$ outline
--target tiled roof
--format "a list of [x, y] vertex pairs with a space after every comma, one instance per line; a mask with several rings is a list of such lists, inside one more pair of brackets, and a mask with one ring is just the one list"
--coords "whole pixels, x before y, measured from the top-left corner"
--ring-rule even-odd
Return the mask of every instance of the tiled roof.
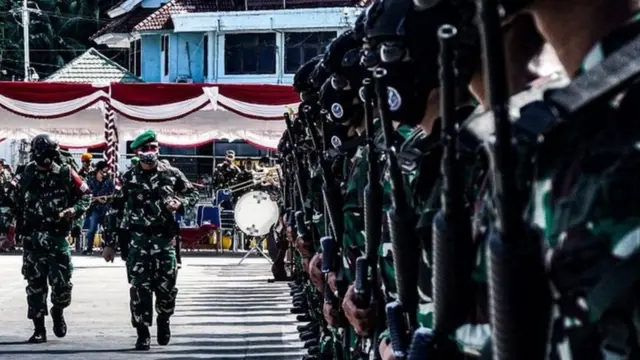
[[131, 83], [144, 82], [114, 61], [105, 56], [92, 47], [83, 54], [79, 56], [44, 80], [47, 82], [60, 82], [73, 83], [104, 84], [112, 82]]
[[91, 37], [91, 40], [95, 39], [105, 34], [114, 33], [128, 34], [132, 32], [134, 27], [154, 13], [158, 9], [152, 8], [145, 8], [139, 7], [127, 13], [115, 18]]
[[226, 11], [267, 10], [311, 8], [336, 7], [356, 6], [362, 1], [356, 0], [246, 0], [246, 9], [245, 6], [245, 0], [173, 0], [163, 6], [143, 21], [134, 27], [133, 31], [141, 31], [164, 30], [173, 29], [173, 24], [170, 16], [176, 14]]
[[220, 8], [223, 9], [228, 5], [235, 10], [234, 0], [172, 0], [160, 8], [144, 20], [134, 27], [133, 31], [147, 31], [154, 30], [173, 29], [173, 24], [170, 17], [174, 14], [208, 12], [215, 12], [219, 10], [215, 3], [220, 3]]

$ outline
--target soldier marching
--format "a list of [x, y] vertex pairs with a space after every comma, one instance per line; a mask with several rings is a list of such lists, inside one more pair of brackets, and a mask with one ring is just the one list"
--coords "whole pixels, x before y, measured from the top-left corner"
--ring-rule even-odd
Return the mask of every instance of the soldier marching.
[[[640, 160], [635, 121], [640, 73], [640, 3], [625, 0], [377, 0], [361, 13], [353, 29], [338, 36], [323, 54], [304, 64], [294, 77], [294, 89], [300, 94], [300, 107], [285, 114], [287, 128], [279, 144], [284, 234], [294, 255], [291, 291], [300, 336], [308, 353], [304, 359], [494, 359], [499, 360], [640, 359], [638, 298], [640, 199], [636, 197]], [[157, 344], [166, 345], [171, 340], [170, 319], [175, 307], [177, 271], [172, 229], [173, 214], [196, 204], [196, 191], [177, 169], [158, 161], [158, 145], [154, 132], [145, 132], [132, 145], [140, 161], [126, 172], [108, 215], [104, 259], [112, 262], [118, 248], [127, 261], [132, 324], [137, 332], [136, 350], [149, 350], [153, 315], [152, 297], [156, 294]], [[33, 162], [5, 186], [0, 234], [13, 224], [25, 247], [23, 274], [27, 280], [28, 315], [36, 327], [30, 342], [46, 342], [44, 323], [48, 274], [52, 291], [54, 333], [61, 338], [67, 332], [63, 311], [71, 302], [71, 266], [66, 243], [59, 238], [88, 207], [86, 183], [67, 165], [55, 163], [59, 150], [53, 139], [40, 135], [32, 145]], [[230, 153], [219, 169], [219, 187], [226, 187], [239, 172]], [[549, 78], [538, 73], [543, 53], [550, 48], [556, 58], [559, 71]]]

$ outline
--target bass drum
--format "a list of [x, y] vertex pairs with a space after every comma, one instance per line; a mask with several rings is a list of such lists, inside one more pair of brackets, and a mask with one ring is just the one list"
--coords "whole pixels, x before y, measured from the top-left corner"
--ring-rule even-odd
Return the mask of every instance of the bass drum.
[[234, 209], [234, 216], [237, 228], [249, 237], [260, 237], [266, 235], [270, 232], [272, 227], [279, 220], [279, 205], [272, 199], [270, 195], [262, 191], [252, 191], [240, 197], [237, 202]]

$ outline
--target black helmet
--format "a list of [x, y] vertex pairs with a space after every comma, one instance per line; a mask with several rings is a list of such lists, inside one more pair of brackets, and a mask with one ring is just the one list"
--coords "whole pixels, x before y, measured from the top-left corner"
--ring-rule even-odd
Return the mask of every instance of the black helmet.
[[36, 163], [37, 165], [46, 167], [50, 166], [58, 155], [59, 145], [57, 141], [51, 135], [45, 134], [40, 134], [33, 138], [31, 145], [31, 154], [32, 158]]

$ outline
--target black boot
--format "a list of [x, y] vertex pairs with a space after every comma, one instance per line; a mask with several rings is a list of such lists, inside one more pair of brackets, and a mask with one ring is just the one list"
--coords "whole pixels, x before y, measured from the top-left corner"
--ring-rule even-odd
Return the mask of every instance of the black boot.
[[28, 339], [28, 343], [36, 344], [43, 343], [47, 342], [46, 330], [45, 325], [45, 321], [44, 316], [40, 318], [33, 319], [34, 327], [34, 332], [32, 336]]
[[301, 341], [305, 342], [309, 340], [317, 338], [319, 334], [318, 335], [318, 331], [317, 331], [309, 330], [311, 331], [307, 331], [300, 334], [299, 337]]
[[307, 314], [301, 314], [303, 315], [298, 315], [296, 318], [297, 321], [302, 322], [307, 322], [312, 321], [312, 318]]
[[63, 309], [58, 308], [54, 306], [50, 311], [53, 322], [53, 330], [56, 337], [61, 338], [65, 337], [67, 333], [67, 326], [63, 314]]
[[165, 318], [157, 317], [157, 343], [162, 346], [169, 344], [171, 337], [170, 325], [169, 318]]
[[308, 340], [304, 343], [304, 347], [307, 349], [314, 347], [319, 346], [319, 344], [318, 340], [314, 339], [310, 339], [312, 340]]
[[305, 332], [316, 328], [317, 327], [317, 323], [315, 322], [310, 322], [310, 323], [303, 325], [298, 325], [297, 327], [297, 331], [300, 332]]
[[308, 310], [300, 307], [293, 307], [295, 308], [291, 308], [290, 311], [293, 314], [305, 314], [307, 311]]
[[318, 346], [313, 346], [309, 348], [308, 349], [308, 355], [312, 356], [316, 356], [320, 354], [320, 347]]
[[141, 325], [136, 328], [137, 330], [137, 335], [138, 337], [135, 345], [135, 349], [138, 350], [145, 350], [145, 351], [150, 349], [150, 334], [149, 329], [146, 325]]

